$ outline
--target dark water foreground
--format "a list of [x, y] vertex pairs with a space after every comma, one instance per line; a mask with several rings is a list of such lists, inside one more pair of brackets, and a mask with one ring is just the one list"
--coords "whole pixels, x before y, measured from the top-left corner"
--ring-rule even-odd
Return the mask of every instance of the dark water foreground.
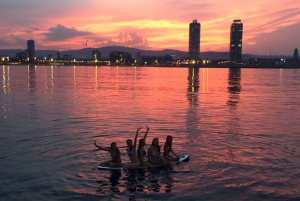
[[[184, 200], [300, 200], [300, 124], [300, 69], [236, 69], [150, 68], [100, 67], [2, 66], [0, 72], [0, 104], [0, 200]], [[93, 145], [94, 140], [107, 147], [114, 140], [120, 148], [123, 161], [127, 160], [124, 146], [127, 138], [133, 138], [137, 127], [143, 126], [141, 137], [147, 123], [150, 128], [147, 142], [150, 143], [154, 137], [159, 137], [162, 146], [167, 135], [174, 136], [173, 146], [176, 153], [190, 154], [190, 161], [175, 166], [175, 172], [166, 172], [162, 170], [157, 173], [151, 173], [143, 171], [132, 171], [128, 173], [121, 171], [101, 171], [94, 168], [100, 162], [110, 158], [106, 152], [97, 151]]]

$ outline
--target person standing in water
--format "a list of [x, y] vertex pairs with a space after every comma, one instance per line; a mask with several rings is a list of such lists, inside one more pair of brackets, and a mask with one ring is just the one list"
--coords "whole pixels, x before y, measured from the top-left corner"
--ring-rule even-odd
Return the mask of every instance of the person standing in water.
[[123, 166], [122, 165], [120, 153], [119, 148], [117, 147], [115, 142], [113, 142], [111, 143], [111, 147], [109, 148], [104, 147], [100, 146], [98, 146], [95, 140], [94, 144], [99, 150], [103, 150], [108, 152], [112, 155], [111, 156], [112, 159], [105, 162], [98, 164], [101, 166], [119, 167]]
[[[166, 139], [166, 141], [164, 145], [164, 151], [162, 156], [168, 161], [179, 161], [179, 158], [175, 153], [172, 148], [172, 141], [173, 137], [171, 136], [167, 136]], [[171, 152], [174, 156], [174, 157], [170, 154]]]
[[126, 172], [129, 169], [134, 169], [140, 166], [140, 162], [139, 162], [136, 149], [136, 145], [138, 134], [139, 130], [140, 132], [141, 127], [137, 129], [134, 141], [134, 144], [132, 144], [132, 140], [130, 139], [126, 140], [127, 146], [126, 150], [128, 157], [129, 155], [130, 161], [131, 162], [123, 164], [123, 167]]

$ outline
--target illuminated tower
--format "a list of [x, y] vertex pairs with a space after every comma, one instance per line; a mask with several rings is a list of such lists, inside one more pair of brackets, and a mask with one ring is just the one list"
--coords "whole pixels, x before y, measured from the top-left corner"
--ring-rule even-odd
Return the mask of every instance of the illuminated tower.
[[234, 20], [231, 26], [230, 35], [230, 46], [229, 59], [232, 61], [241, 61], [242, 57], [242, 43], [243, 27], [243, 23], [241, 23], [241, 20]]
[[297, 48], [294, 50], [293, 59], [296, 59], [297, 60], [299, 56], [298, 49]]
[[29, 60], [30, 61], [34, 61], [35, 55], [35, 44], [34, 40], [27, 40], [27, 57]]
[[200, 30], [201, 26], [200, 23], [197, 23], [197, 20], [193, 20], [193, 21], [194, 22], [190, 23], [189, 30], [189, 55], [188, 53], [189, 59], [193, 59], [198, 60], [200, 57]]

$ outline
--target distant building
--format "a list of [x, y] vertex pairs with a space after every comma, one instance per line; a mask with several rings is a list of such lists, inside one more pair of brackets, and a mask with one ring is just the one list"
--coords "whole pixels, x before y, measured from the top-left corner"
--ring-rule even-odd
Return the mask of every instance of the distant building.
[[298, 49], [297, 48], [294, 50], [293, 59], [297, 60], [299, 57]]
[[231, 26], [230, 35], [230, 40], [229, 57], [230, 61], [241, 61], [242, 57], [242, 43], [243, 27], [243, 23], [241, 23], [241, 20], [234, 20]]
[[127, 52], [119, 51], [112, 51], [114, 52], [110, 52], [110, 54], [109, 58], [111, 63], [116, 64], [127, 64], [131, 63], [132, 57], [131, 59], [131, 54]]
[[[69, 59], [69, 55], [67, 54], [65, 54], [62, 59], [65, 61], [68, 61]], [[71, 54], [70, 57], [71, 59]]]
[[49, 54], [47, 58], [49, 60], [53, 59], [52, 54]]
[[30, 61], [34, 61], [35, 55], [35, 44], [34, 40], [27, 40], [27, 57], [29, 60]]
[[152, 56], [142, 56], [142, 64], [146, 66], [148, 66], [155, 65], [156, 63], [161, 61], [162, 59], [162, 57]]
[[27, 57], [27, 51], [23, 51], [21, 52], [17, 52], [15, 57], [16, 57], [17, 60], [25, 60]]
[[171, 64], [171, 63], [173, 60], [171, 55], [167, 55], [163, 56], [142, 56], [142, 60], [141, 64], [147, 66], [148, 66], [155, 65], [153, 66], [162, 65], [167, 65]]
[[136, 54], [135, 52], [135, 59], [137, 64], [139, 64], [142, 60], [142, 56], [140, 51], [139, 50]]
[[163, 57], [163, 61], [167, 62], [171, 62], [173, 60], [171, 55], [166, 55]]
[[98, 61], [101, 60], [101, 52], [97, 51], [99, 50], [95, 50], [93, 51], [92, 52], [92, 57], [94, 61]]
[[191, 59], [198, 60], [200, 57], [200, 29], [201, 27], [200, 22], [199, 24], [195, 18], [191, 24], [190, 22], [189, 29], [189, 49], [188, 58]]
[[0, 62], [10, 61], [8, 60], [10, 60], [9, 55], [0, 55]]
[[56, 59], [59, 60], [60, 60], [60, 52], [58, 50], [57, 52], [56, 56], [57, 55]]

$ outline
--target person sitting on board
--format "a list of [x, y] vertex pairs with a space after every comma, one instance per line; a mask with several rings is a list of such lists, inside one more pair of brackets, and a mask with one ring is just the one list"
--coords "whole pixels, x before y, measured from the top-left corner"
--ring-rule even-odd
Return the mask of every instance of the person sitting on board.
[[160, 149], [159, 142], [158, 138], [154, 138], [151, 145], [148, 149], [148, 162], [154, 165], [160, 165], [164, 166], [165, 169], [166, 167], [166, 170], [169, 166], [171, 170], [172, 169], [173, 169], [171, 164], [170, 162], [165, 160], [161, 155]]
[[[173, 137], [171, 136], [167, 136], [166, 139], [166, 141], [164, 145], [164, 151], [162, 156], [168, 161], [179, 161], [179, 156], [176, 155], [172, 148], [172, 141]], [[171, 153], [175, 156], [173, 156], [169, 153]]]
[[98, 146], [95, 140], [94, 144], [97, 148], [101, 150], [108, 151], [111, 155], [111, 157], [112, 159], [105, 162], [98, 164], [101, 166], [118, 167], [122, 167], [122, 165], [120, 153], [119, 148], [117, 147], [115, 142], [113, 142], [111, 143], [111, 147], [109, 148], [104, 147], [100, 146]]
[[144, 147], [146, 143], [146, 139], [148, 131], [149, 131], [149, 127], [147, 126], [146, 125], [147, 129], [145, 133], [144, 138], [139, 140], [139, 144], [137, 152], [138, 152], [138, 158], [141, 166], [144, 166], [148, 168], [152, 171], [154, 171], [153, 166], [150, 162], [149, 164], [148, 162], [144, 160], [144, 158], [146, 154], [146, 152]]
[[123, 167], [126, 172], [129, 169], [134, 169], [140, 166], [140, 163], [138, 159], [136, 148], [136, 143], [138, 135], [138, 133], [141, 128], [138, 128], [136, 132], [135, 139], [134, 138], [134, 143], [132, 146], [132, 140], [130, 139], [129, 138], [126, 142], [128, 147], [126, 149], [128, 157], [129, 155], [130, 161], [129, 163], [125, 163], [124, 162]]

